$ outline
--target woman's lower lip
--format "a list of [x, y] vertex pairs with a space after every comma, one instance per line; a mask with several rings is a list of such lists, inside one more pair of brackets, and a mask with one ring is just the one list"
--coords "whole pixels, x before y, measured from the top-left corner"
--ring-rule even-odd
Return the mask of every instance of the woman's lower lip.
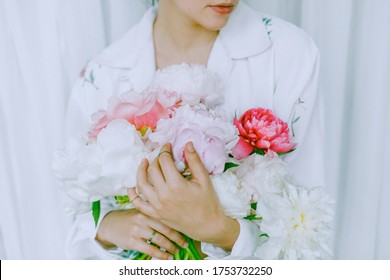
[[211, 6], [211, 9], [215, 12], [219, 14], [229, 14], [233, 12], [234, 6]]

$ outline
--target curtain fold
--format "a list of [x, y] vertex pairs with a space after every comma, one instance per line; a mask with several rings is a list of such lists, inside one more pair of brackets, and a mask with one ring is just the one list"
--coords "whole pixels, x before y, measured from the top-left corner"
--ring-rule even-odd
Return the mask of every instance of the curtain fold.
[[390, 151], [388, 145], [390, 113], [387, 108], [390, 104], [389, 95], [390, 83], [390, 34], [387, 29], [390, 24], [390, 2], [385, 0], [353, 0], [338, 1], [334, 0], [320, 1], [303, 0], [299, 1], [277, 0], [273, 1], [259, 0], [246, 1], [257, 9], [273, 14], [293, 22], [308, 32], [318, 45], [321, 55], [321, 64], [320, 87], [325, 100], [327, 157], [327, 187], [332, 196], [336, 198], [335, 245], [336, 258], [345, 259], [390, 259], [390, 243], [385, 240], [390, 234], [390, 203], [390, 184], [389, 163]]
[[[72, 85], [84, 64], [107, 45], [117, 39], [142, 17], [149, 1], [141, 0], [82, 0], [0, 0], [0, 215], [0, 258], [15, 259], [58, 259], [65, 258], [63, 246], [68, 224], [62, 205], [63, 198], [50, 167], [53, 152], [64, 145], [63, 125], [67, 102]], [[254, 8], [290, 21], [306, 30], [318, 45], [321, 55], [321, 66], [320, 87], [325, 100], [327, 157], [327, 187], [331, 195], [336, 198], [335, 247], [336, 259], [390, 259], [390, 244], [387, 240], [390, 235], [390, 148], [388, 144], [390, 116], [389, 104], [390, 74], [390, 1], [384, 0], [293, 0], [245, 0]]]
[[344, 130], [341, 136], [342, 149], [343, 153], [339, 160], [343, 165], [339, 188], [339, 214], [337, 235], [339, 238], [337, 244], [338, 253], [341, 258], [390, 258], [390, 243], [383, 240], [383, 232], [389, 232], [389, 222], [390, 208], [383, 195], [389, 199], [389, 181], [390, 175], [386, 166], [386, 161], [390, 155], [387, 147], [389, 142], [385, 132], [389, 127], [390, 114], [388, 108], [390, 100], [389, 96], [390, 82], [390, 36], [386, 27], [390, 25], [390, 1], [356, 1], [353, 7], [353, 21], [346, 76], [347, 84], [344, 97], [344, 119], [343, 124]]
[[[63, 205], [63, 195], [51, 171], [51, 164], [53, 153], [64, 145], [64, 119], [67, 102], [72, 86], [84, 64], [93, 56], [102, 50], [107, 44], [130, 26], [131, 22], [142, 16], [146, 6], [141, 2], [136, 6], [124, 1], [69, 0], [65, 1], [41, 0], [0, 0], [0, 36], [1, 41], [0, 56], [0, 129], [0, 229], [3, 247], [0, 255], [8, 259], [65, 259], [64, 244], [68, 224]], [[114, 14], [106, 15], [107, 6], [113, 6], [116, 13], [120, 10], [129, 11], [117, 19]], [[117, 32], [106, 30], [107, 22], [110, 22]], [[123, 25], [122, 30], [118, 29], [119, 23]]]

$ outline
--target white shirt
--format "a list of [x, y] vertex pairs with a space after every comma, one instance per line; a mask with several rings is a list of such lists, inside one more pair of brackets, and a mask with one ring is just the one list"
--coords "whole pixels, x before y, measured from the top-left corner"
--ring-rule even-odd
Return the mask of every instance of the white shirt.
[[[323, 131], [321, 101], [317, 93], [317, 85], [319, 66], [319, 57], [317, 48], [307, 34], [295, 26], [280, 19], [264, 15], [254, 11], [243, 3], [240, 3], [227, 24], [220, 32], [211, 51], [207, 67], [219, 74], [224, 83], [225, 111], [230, 112], [233, 119], [234, 114], [240, 115], [250, 108], [260, 107], [272, 109], [275, 114], [289, 124], [294, 136], [294, 142], [298, 144], [296, 150], [285, 158], [291, 173], [298, 184], [309, 187], [324, 185], [323, 150]], [[67, 121], [67, 136], [87, 131], [91, 122], [90, 115], [98, 110], [106, 108], [108, 98], [114, 93], [120, 93], [133, 89], [140, 92], [149, 86], [156, 70], [152, 32], [152, 27], [157, 12], [155, 8], [151, 8], [139, 23], [124, 36], [90, 61], [74, 88], [69, 105]], [[70, 258], [85, 259], [105, 259], [120, 258], [119, 249], [114, 252], [104, 250], [95, 240], [96, 231], [91, 213], [74, 215], [73, 225], [68, 241], [68, 254]], [[211, 258], [251, 258], [256, 248], [259, 231], [255, 224], [247, 220], [240, 220], [240, 234], [231, 252], [227, 252], [210, 244], [202, 244], [202, 250]], [[113, 208], [107, 200], [102, 206], [101, 219]]]

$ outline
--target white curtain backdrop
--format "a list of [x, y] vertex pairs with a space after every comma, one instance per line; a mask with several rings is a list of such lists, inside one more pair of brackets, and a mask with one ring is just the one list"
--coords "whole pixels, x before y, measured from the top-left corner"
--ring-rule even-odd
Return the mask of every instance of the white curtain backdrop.
[[[63, 125], [65, 109], [71, 86], [84, 64], [107, 45], [118, 38], [140, 19], [147, 6], [147, 0], [0, 0], [0, 259], [64, 259], [65, 255], [63, 246], [68, 226], [62, 204], [63, 198], [50, 169], [53, 152], [64, 145]], [[390, 0], [245, 0], [254, 8], [290, 21], [306, 30], [319, 46], [322, 59], [320, 87], [325, 101], [327, 148], [327, 186], [330, 194], [337, 199], [335, 231], [335, 257], [341, 259], [390, 259], [390, 243], [387, 239], [390, 234], [390, 177], [390, 112], [387, 108], [390, 98]]]

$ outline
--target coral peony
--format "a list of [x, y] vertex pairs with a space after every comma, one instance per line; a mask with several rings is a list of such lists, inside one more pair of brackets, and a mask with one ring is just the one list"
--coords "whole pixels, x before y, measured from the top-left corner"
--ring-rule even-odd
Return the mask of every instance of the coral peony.
[[246, 157], [255, 151], [260, 151], [272, 157], [279, 153], [287, 153], [291, 151], [295, 148], [296, 144], [291, 143], [291, 138], [287, 124], [277, 117], [269, 110], [261, 108], [257, 108], [246, 111], [239, 119], [234, 119], [234, 125], [239, 129], [240, 139], [235, 147], [233, 148], [232, 153], [238, 160]]

